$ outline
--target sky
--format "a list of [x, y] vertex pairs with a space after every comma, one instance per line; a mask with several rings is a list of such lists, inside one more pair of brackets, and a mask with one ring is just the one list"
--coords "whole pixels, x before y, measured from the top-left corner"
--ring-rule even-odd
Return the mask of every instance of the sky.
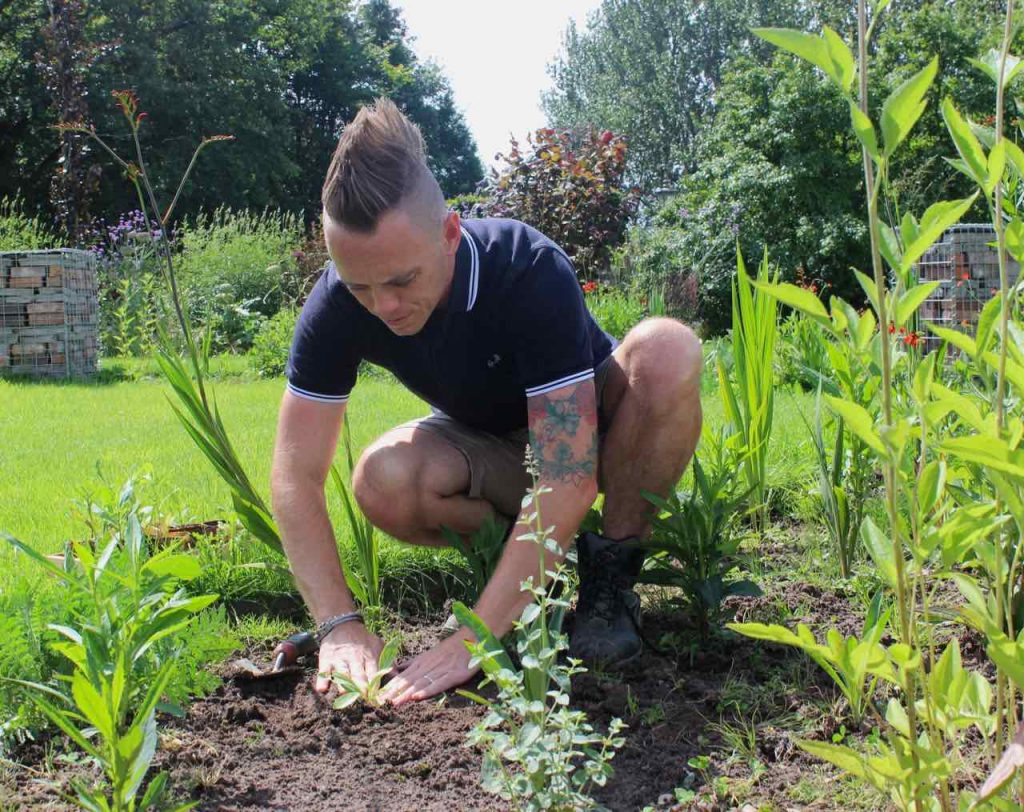
[[527, 133], [546, 124], [540, 106], [541, 92], [553, 86], [545, 68], [559, 51], [563, 34], [571, 18], [582, 29], [585, 25], [587, 13], [599, 7], [600, 0], [492, 0], [391, 0], [392, 5], [402, 10], [415, 53], [421, 60], [432, 59], [441, 65], [451, 84], [456, 101], [477, 143], [479, 155], [486, 168], [494, 164], [494, 153], [508, 151], [510, 134], [523, 141]]

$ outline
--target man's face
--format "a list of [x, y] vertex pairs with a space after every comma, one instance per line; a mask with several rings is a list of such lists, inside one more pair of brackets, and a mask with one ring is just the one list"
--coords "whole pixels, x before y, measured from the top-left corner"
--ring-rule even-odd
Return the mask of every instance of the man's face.
[[413, 335], [419, 332], [437, 306], [447, 299], [454, 272], [454, 260], [461, 234], [458, 215], [452, 211], [435, 229], [429, 229], [411, 219], [402, 209], [396, 209], [382, 215], [373, 233], [363, 234], [345, 228], [324, 215], [324, 230], [326, 246], [342, 282], [365, 308], [379, 318], [397, 335]]

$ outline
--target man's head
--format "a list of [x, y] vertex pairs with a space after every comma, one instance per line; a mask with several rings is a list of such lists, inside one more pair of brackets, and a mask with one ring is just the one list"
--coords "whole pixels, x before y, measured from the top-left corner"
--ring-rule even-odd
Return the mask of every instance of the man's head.
[[439, 186], [426, 164], [424, 142], [418, 129], [390, 100], [382, 99], [362, 110], [343, 132], [327, 174], [322, 193], [325, 242], [340, 278], [360, 303], [400, 335], [417, 334], [437, 306], [444, 301], [450, 288], [460, 235], [458, 215], [448, 211]]

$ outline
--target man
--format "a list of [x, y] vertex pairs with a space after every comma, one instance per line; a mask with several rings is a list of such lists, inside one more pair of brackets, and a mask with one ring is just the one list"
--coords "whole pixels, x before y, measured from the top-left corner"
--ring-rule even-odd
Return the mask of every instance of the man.
[[[528, 529], [517, 514], [530, 479], [522, 464], [527, 440], [534, 448], [541, 485], [552, 489], [540, 499], [543, 519], [565, 552], [600, 489], [604, 491], [603, 537], [586, 533], [577, 541], [581, 585], [570, 652], [583, 659], [615, 664], [640, 653], [638, 600], [633, 588], [643, 553], [623, 542], [648, 533], [649, 507], [640, 492], [670, 493], [692, 455], [700, 429], [700, 344], [689, 328], [669, 318], [644, 321], [618, 345], [589, 317], [572, 264], [559, 247], [532, 228], [511, 219], [465, 221], [447, 209], [440, 188], [426, 165], [421, 134], [389, 100], [362, 110], [343, 133], [327, 175], [322, 195], [325, 242], [332, 260], [312, 292], [298, 322], [288, 366], [288, 386], [281, 405], [272, 476], [273, 508], [297, 583], [323, 635], [319, 663], [321, 672], [346, 672], [362, 685], [374, 671], [383, 642], [363, 626], [344, 580], [325, 503], [324, 487], [359, 362], [364, 359], [391, 369], [406, 386], [432, 405], [435, 414], [392, 429], [364, 452], [354, 472], [353, 493], [373, 525], [412, 545], [442, 545], [442, 526], [468, 536], [495, 514], [514, 524], [495, 572], [474, 610], [499, 637], [510, 630], [529, 599], [519, 584], [539, 571], [536, 544], [517, 538]], [[472, 633], [462, 627], [393, 677], [383, 696], [396, 704], [426, 698], [466, 682], [473, 674], [464, 644]], [[320, 676], [316, 690], [327, 691], [329, 682]]]

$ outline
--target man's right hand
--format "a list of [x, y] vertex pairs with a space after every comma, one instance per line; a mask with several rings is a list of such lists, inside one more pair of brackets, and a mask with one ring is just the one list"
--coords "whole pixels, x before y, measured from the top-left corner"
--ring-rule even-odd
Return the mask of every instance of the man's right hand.
[[349, 675], [361, 690], [365, 689], [370, 679], [378, 670], [379, 657], [384, 645], [381, 639], [367, 630], [362, 623], [355, 621], [337, 626], [321, 643], [319, 651], [319, 671], [316, 681], [315, 690], [320, 693], [327, 693], [332, 683], [325, 674], [337, 673]]

